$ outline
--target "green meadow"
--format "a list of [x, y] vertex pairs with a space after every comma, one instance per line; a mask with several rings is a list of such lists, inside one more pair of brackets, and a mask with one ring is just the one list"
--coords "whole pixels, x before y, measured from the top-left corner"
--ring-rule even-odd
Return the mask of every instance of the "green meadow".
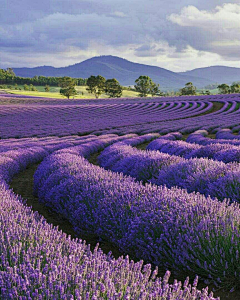
[[[25, 91], [23, 85], [18, 85], [18, 88], [21, 88], [21, 90], [15, 90], [14, 87], [11, 89], [4, 89], [4, 92], [5, 91], [12, 94], [16, 94], [30, 96], [36, 96], [50, 98], [52, 98], [67, 99], [58, 92], [60, 91], [60, 87], [50, 87], [50, 91], [45, 93], [44, 86], [35, 86], [38, 91]], [[86, 90], [86, 86], [77, 86], [75, 87], [78, 93], [74, 98], [87, 99], [94, 98], [96, 97], [92, 94], [91, 94]], [[122, 98], [123, 97], [138, 97], [138, 93], [130, 90], [123, 90]], [[105, 94], [101, 94], [100, 98], [107, 98], [109, 97]]]

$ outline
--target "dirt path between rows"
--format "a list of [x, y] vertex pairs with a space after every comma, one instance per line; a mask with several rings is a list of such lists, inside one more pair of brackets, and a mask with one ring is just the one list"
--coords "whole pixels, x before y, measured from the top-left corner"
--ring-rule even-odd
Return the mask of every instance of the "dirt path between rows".
[[[60, 230], [71, 236], [73, 238], [77, 237], [70, 222], [65, 218], [55, 212], [50, 210], [43, 204], [39, 203], [38, 198], [33, 195], [33, 177], [36, 170], [39, 164], [35, 164], [30, 166], [22, 172], [15, 176], [10, 184], [10, 188], [12, 188], [15, 194], [21, 195], [22, 198], [26, 200], [26, 205], [31, 206], [33, 211], [37, 211], [43, 216], [44, 216], [47, 221], [55, 226], [58, 226]], [[92, 251], [98, 242], [100, 247], [106, 254], [111, 251], [114, 257], [117, 258], [122, 255], [116, 247], [107, 241], [101, 240], [96, 236], [89, 234], [84, 234], [79, 237], [83, 240], [86, 240], [87, 244], [90, 244]]]

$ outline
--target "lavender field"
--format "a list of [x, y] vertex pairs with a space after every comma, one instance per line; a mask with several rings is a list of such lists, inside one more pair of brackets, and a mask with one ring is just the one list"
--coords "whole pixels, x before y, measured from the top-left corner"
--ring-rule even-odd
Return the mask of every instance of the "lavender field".
[[[240, 299], [240, 133], [240, 94], [162, 98], [79, 100], [63, 100], [0, 94], [0, 256], [1, 265], [0, 276], [0, 299], [9, 299], [184, 299]], [[12, 189], [12, 181], [32, 167], [37, 168], [31, 178], [34, 196], [41, 207], [69, 222], [74, 232], [74, 237], [52, 225], [50, 220], [31, 208], [26, 200]], [[109, 243], [108, 251], [116, 249], [122, 256], [113, 255], [94, 245], [88, 245], [82, 238], [88, 236], [94, 236], [96, 241]]]

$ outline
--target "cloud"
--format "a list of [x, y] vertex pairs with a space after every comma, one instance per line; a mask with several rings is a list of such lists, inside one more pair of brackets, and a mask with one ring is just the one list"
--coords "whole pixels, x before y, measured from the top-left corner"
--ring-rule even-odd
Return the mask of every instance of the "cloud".
[[111, 14], [109, 15], [111, 16], [120, 17], [118, 18], [123, 18], [127, 17], [127, 14], [124, 13], [120, 11], [116, 11]]
[[225, 0], [218, 0], [218, 6], [215, 5], [216, 1], [202, 0], [171, 0], [167, 2], [163, 0], [113, 0], [57, 0], [43, 0], [39, 1], [21, 0], [2, 0], [1, 5], [0, 34], [0, 67], [51, 65], [58, 67], [76, 63], [96, 55], [116, 55], [137, 62], [160, 66], [175, 70], [188, 69], [193, 65], [199, 67], [215, 63], [231, 65], [239, 59], [239, 19], [240, 9], [239, 0], [232, 0], [231, 3], [224, 4]]
[[50, 44], [57, 51], [60, 45], [69, 45], [78, 46], [81, 48], [85, 48], [89, 45], [90, 41], [100, 41], [109, 44], [120, 45], [138, 41], [141, 37], [141, 32], [138, 32], [141, 25], [137, 19], [132, 23], [130, 22], [133, 18], [130, 19], [126, 22], [122, 14], [115, 12], [115, 15], [100, 15], [95, 13], [74, 15], [62, 13], [55, 13], [36, 20], [32, 22], [25, 22], [11, 26], [9, 25], [5, 26], [0, 32], [0, 38], [2, 42], [0, 46], [4, 47], [15, 42], [17, 46], [18, 41], [31, 41], [36, 47], [39, 46], [43, 49], [48, 49]]
[[137, 57], [156, 57], [164, 55], [170, 55], [170, 54], [175, 52], [176, 50], [176, 48], [174, 47], [170, 47], [167, 42], [161, 42], [157, 43], [152, 41], [153, 42], [146, 43], [135, 49], [134, 52]]
[[181, 26], [191, 26], [203, 28], [207, 30], [215, 30], [219, 32], [226, 32], [233, 29], [240, 29], [240, 4], [233, 4], [229, 3], [222, 6], [217, 6], [214, 11], [200, 10], [194, 6], [189, 6], [182, 9], [180, 14], [172, 14], [167, 18], [171, 21]]
[[229, 60], [239, 60], [240, 56], [239, 46], [240, 36], [240, 4], [227, 3], [217, 7], [213, 10], [208, 11], [204, 10], [200, 10], [194, 6], [188, 6], [183, 8], [179, 14], [171, 14], [168, 18], [171, 22], [180, 26], [191, 32], [191, 36], [195, 34], [196, 38], [186, 38], [188, 44], [197, 49], [204, 50], [216, 53]]

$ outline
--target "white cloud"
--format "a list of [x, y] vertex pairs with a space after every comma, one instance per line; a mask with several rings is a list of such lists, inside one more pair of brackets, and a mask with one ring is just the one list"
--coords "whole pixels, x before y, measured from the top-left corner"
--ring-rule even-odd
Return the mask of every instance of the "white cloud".
[[171, 21], [181, 26], [190, 26], [203, 28], [211, 31], [213, 30], [224, 31], [226, 32], [233, 29], [240, 29], [240, 4], [233, 4], [229, 3], [221, 6], [217, 6], [213, 11], [200, 10], [194, 6], [187, 6], [182, 9], [180, 14], [172, 14], [167, 18]]
[[52, 65], [57, 67], [77, 63], [92, 56], [110, 54], [119, 56], [137, 62], [160, 66], [169, 69], [179, 71], [196, 67], [218, 64], [232, 65], [239, 66], [240, 55], [239, 51], [240, 31], [240, 7], [239, 0], [233, 0], [229, 3], [223, 3], [227, 0], [217, 0], [218, 6], [215, 5], [216, 1], [200, 0], [151, 0], [147, 1], [141, 0], [80, 0], [44, 0], [38, 1], [22, 0], [20, 5], [19, 0], [1, 0], [6, 3], [1, 8], [3, 12], [0, 21], [0, 67], [15, 66], [23, 66]]
[[113, 16], [123, 18], [127, 17], [127, 14], [123, 13], [125, 12], [119, 11], [115, 11], [111, 14], [109, 15]]
[[[240, 56], [239, 46], [240, 36], [240, 4], [227, 3], [217, 7], [213, 10], [200, 10], [194, 6], [188, 6], [183, 8], [179, 14], [171, 14], [168, 18], [171, 22], [189, 30], [191, 29], [191, 33], [197, 37], [188, 40], [190, 45], [197, 49], [202, 50], [201, 47], [208, 51], [219, 54], [221, 56], [230, 60], [239, 60]], [[203, 42], [201, 46], [199, 41]]]

